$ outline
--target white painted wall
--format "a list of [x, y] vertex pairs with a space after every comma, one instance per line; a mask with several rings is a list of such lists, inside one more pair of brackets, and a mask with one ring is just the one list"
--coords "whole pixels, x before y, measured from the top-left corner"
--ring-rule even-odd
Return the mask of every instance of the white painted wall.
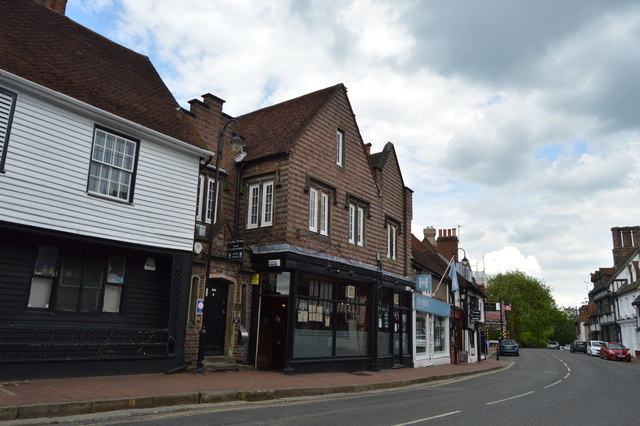
[[[21, 86], [0, 76], [0, 85], [18, 93], [5, 166], [6, 173], [0, 175], [0, 220], [8, 222], [118, 241], [179, 250], [192, 250], [193, 233], [200, 152], [158, 137], [157, 133], [125, 121], [117, 122], [111, 115], [89, 110], [84, 111], [72, 102], [57, 99], [46, 93], [41, 96], [31, 88]], [[131, 204], [88, 195], [86, 188], [94, 128], [98, 124], [140, 140], [134, 198]]]

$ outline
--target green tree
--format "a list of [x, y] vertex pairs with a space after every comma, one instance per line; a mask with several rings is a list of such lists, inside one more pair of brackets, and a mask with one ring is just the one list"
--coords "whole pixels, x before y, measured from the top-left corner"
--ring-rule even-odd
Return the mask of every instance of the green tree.
[[511, 310], [505, 312], [507, 331], [510, 337], [525, 346], [534, 347], [545, 347], [549, 339], [554, 335], [559, 318], [559, 311], [551, 294], [550, 288], [537, 279], [516, 270], [498, 274], [488, 279], [487, 294], [489, 302], [502, 302], [506, 305], [511, 306]]
[[557, 341], [561, 344], [568, 344], [576, 339], [576, 328], [575, 324], [578, 316], [577, 308], [573, 307], [562, 307], [556, 310], [554, 329], [554, 334], [552, 335], [552, 339]]

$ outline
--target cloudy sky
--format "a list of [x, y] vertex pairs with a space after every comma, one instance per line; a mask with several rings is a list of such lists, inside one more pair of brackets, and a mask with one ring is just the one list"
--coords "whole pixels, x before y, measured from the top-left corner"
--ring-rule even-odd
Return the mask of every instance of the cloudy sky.
[[148, 55], [179, 102], [188, 108], [187, 101], [209, 92], [226, 100], [225, 111], [234, 116], [339, 83], [345, 83], [365, 142], [370, 142], [377, 152], [390, 140], [399, 154], [406, 185], [414, 190], [413, 233], [421, 239], [423, 227], [460, 228], [461, 243], [470, 261], [489, 274], [518, 269], [538, 278], [550, 286], [559, 305], [577, 306], [587, 298], [590, 271], [612, 266], [610, 227], [640, 225], [640, 4], [636, 1], [567, 0], [563, 1], [469, 0], [288, 0], [69, 0], [66, 16], [138, 52]]

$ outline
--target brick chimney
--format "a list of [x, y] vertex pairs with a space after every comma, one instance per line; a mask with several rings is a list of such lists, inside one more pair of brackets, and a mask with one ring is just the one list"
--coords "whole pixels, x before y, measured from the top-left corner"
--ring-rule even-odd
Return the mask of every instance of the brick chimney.
[[62, 15], [65, 15], [66, 10], [67, 0], [35, 0], [35, 2], [48, 8]]
[[451, 229], [442, 229], [438, 230], [438, 237], [436, 242], [438, 252], [444, 257], [448, 260], [450, 260], [452, 256], [455, 256], [457, 262], [457, 256], [459, 240], [456, 234], [456, 228]]
[[428, 226], [423, 229], [424, 239], [423, 238], [423, 243], [426, 241], [430, 243], [431, 245], [435, 247], [437, 246], [436, 241], [436, 229], [432, 226]]
[[640, 226], [633, 226], [631, 227], [617, 227], [611, 228], [613, 245], [612, 253], [613, 253], [614, 266], [625, 259], [636, 249], [640, 246]]

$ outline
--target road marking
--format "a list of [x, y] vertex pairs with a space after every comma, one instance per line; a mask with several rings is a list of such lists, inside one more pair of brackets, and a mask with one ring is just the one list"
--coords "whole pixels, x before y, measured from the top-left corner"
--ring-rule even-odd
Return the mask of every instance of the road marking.
[[[564, 380], [559, 380], [555, 382], [544, 387], [544, 389], [550, 388], [551, 387], [562, 382]], [[566, 376], [565, 377], [566, 379]]]
[[456, 414], [463, 412], [459, 410], [451, 412], [442, 414], [430, 417], [420, 419], [409, 422], [397, 424], [393, 426], [402, 426], [414, 424], [418, 423], [432, 420], [437, 419]]
[[485, 404], [487, 405], [491, 405], [504, 402], [511, 400], [529, 395], [534, 393], [536, 391], [531, 391], [526, 393], [518, 395], [517, 395], [507, 398], [500, 400], [489, 402]]

